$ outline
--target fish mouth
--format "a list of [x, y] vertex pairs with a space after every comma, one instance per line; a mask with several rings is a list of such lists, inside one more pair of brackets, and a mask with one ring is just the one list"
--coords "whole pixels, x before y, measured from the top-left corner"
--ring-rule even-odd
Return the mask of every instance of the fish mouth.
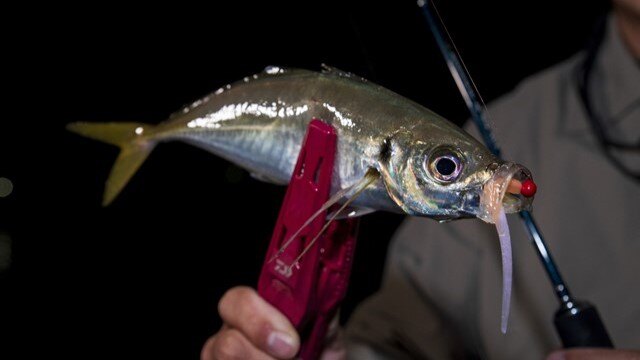
[[[507, 213], [514, 213], [531, 209], [535, 187], [530, 171], [523, 166], [512, 162], [505, 162], [496, 168], [491, 178], [484, 184], [481, 192], [479, 209], [477, 217], [486, 222], [491, 223], [497, 223], [501, 208]], [[534, 190], [528, 192], [522, 189], [523, 184], [533, 184]]]

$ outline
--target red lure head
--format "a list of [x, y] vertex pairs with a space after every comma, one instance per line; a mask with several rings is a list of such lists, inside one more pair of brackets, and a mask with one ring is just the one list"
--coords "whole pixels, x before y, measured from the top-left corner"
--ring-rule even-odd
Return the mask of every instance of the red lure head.
[[537, 185], [531, 179], [527, 179], [522, 182], [522, 185], [520, 191], [521, 194], [526, 197], [530, 197], [534, 196], [537, 190]]

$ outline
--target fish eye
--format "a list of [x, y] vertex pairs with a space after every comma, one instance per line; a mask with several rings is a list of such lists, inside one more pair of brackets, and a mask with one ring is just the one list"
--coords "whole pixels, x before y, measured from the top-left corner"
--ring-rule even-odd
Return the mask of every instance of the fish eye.
[[455, 151], [447, 149], [442, 149], [434, 152], [428, 157], [426, 166], [430, 174], [438, 181], [444, 183], [448, 183], [456, 180], [460, 176], [463, 167], [461, 158]]

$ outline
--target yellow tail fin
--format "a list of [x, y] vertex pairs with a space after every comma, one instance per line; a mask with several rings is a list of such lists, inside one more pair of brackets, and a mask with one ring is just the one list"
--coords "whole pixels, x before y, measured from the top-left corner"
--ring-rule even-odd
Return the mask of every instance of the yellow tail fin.
[[105, 206], [111, 203], [124, 187], [139, 168], [153, 149], [156, 143], [145, 136], [145, 134], [152, 126], [139, 123], [92, 123], [79, 122], [67, 124], [67, 129], [80, 135], [114, 145], [119, 146], [121, 150], [119, 155], [115, 162], [105, 186], [105, 190], [102, 205]]

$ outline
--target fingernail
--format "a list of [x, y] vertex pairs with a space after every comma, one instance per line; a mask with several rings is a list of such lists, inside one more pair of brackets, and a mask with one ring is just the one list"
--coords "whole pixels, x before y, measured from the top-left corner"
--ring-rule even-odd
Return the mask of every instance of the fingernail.
[[295, 346], [295, 341], [293, 337], [286, 333], [277, 331], [273, 331], [268, 337], [267, 342], [268, 347], [271, 354], [279, 357], [288, 358], [294, 356]]

